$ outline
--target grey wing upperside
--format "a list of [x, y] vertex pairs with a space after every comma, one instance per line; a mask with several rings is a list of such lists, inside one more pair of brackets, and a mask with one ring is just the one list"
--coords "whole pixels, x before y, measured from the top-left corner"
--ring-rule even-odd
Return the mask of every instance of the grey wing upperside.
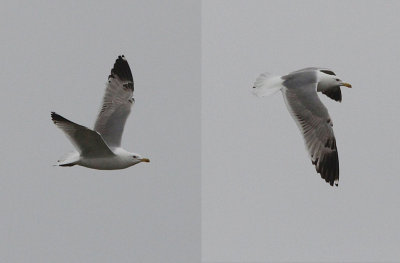
[[334, 182], [338, 186], [339, 174], [339, 163], [338, 154], [335, 137], [332, 127], [333, 125], [327, 110], [320, 100], [316, 92], [316, 83], [313, 83], [294, 88], [283, 88], [283, 96], [288, 109], [303, 135], [304, 141], [312, 161], [321, 177], [333, 187]]
[[101, 157], [114, 155], [114, 154], [105, 143], [100, 135], [96, 132], [85, 127], [70, 121], [52, 111], [51, 116], [54, 124], [64, 132], [72, 143], [82, 156], [91, 157]]
[[121, 144], [121, 139], [125, 124], [126, 121], [130, 113], [132, 105], [134, 104], [134, 100], [133, 96], [134, 86], [132, 74], [128, 63], [124, 56], [119, 56], [116, 61], [109, 77], [104, 97], [103, 98], [103, 103], [94, 126], [95, 131], [99, 132], [109, 147], [119, 147]]

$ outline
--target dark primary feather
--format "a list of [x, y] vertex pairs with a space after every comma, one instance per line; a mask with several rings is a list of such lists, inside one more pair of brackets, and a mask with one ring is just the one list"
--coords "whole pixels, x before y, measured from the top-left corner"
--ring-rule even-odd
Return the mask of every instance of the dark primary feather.
[[328, 90], [324, 90], [321, 92], [330, 98], [336, 101], [342, 102], [342, 96], [340, 86], [337, 87], [335, 87]]
[[70, 122], [70, 121], [54, 112], [51, 112], [51, 116], [52, 120], [54, 123], [55, 124], [57, 124], [59, 122]]
[[117, 60], [115, 62], [110, 74], [109, 79], [111, 78], [115, 78], [115, 75], [119, 77], [120, 80], [128, 82], [126, 87], [130, 88], [130, 89], [134, 90], [133, 79], [132, 73], [128, 63], [123, 54], [122, 56], [118, 56]]
[[[339, 163], [338, 154], [336, 146], [335, 137], [327, 140], [324, 147], [325, 147], [324, 154], [318, 158], [313, 159], [312, 156], [312, 162], [315, 166], [316, 170], [326, 182], [332, 186], [339, 178]], [[337, 181], [335, 186], [338, 186]], [[332, 140], [332, 143], [329, 141]]]

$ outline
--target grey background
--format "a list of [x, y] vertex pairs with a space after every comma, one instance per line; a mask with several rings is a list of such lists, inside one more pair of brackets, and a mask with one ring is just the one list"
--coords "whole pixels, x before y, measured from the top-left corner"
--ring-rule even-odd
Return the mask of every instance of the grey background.
[[[191, 262], [200, 261], [200, 50], [200, 1], [3, 1], [0, 10], [0, 61], [2, 88], [0, 116], [1, 120], [0, 185], [0, 262]], [[53, 162], [73, 147], [64, 135], [50, 120], [50, 111], [54, 111], [80, 124], [92, 127], [98, 112], [108, 75], [116, 58], [120, 53], [125, 55], [133, 71], [136, 103], [127, 122], [123, 138], [123, 145], [127, 150], [139, 153], [151, 159], [151, 164], [142, 164], [120, 171], [100, 171], [77, 167], [68, 168], [52, 167]]]
[[[205, 0], [202, 6], [202, 236], [202, 260], [209, 262], [243, 262], [288, 261], [371, 262], [394, 261], [400, 259], [399, 164], [399, 120], [400, 18], [398, 14], [400, 1], [214, 1]], [[279, 75], [308, 66], [321, 66], [333, 69], [339, 77], [353, 84], [353, 89], [342, 89], [343, 103], [337, 103], [324, 96], [319, 96], [329, 111], [333, 121], [340, 159], [340, 180], [338, 188], [332, 188], [317, 175], [306, 153], [300, 133], [286, 109], [281, 94], [259, 99], [252, 95], [250, 89], [258, 74], [268, 71]]]

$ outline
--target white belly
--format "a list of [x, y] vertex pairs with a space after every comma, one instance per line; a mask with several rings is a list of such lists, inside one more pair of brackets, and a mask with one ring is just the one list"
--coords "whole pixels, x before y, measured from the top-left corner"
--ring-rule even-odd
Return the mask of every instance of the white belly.
[[123, 158], [120, 158], [117, 156], [113, 157], [101, 158], [84, 158], [79, 160], [77, 164], [88, 168], [103, 170], [110, 170], [123, 169], [131, 166], [135, 164]]

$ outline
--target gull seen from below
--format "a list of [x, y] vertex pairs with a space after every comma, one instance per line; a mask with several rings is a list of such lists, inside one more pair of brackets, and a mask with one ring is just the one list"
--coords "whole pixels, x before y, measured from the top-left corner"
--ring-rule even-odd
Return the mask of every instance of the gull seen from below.
[[135, 101], [133, 97], [134, 85], [132, 74], [128, 63], [123, 55], [118, 57], [109, 76], [102, 106], [99, 113], [93, 130], [70, 121], [59, 115], [54, 112], [50, 113], [53, 121], [66, 135], [76, 149], [59, 160], [56, 165], [66, 167], [77, 165], [100, 170], [108, 170], [123, 169], [142, 162], [149, 162], [149, 159], [143, 158], [138, 154], [129, 152], [121, 148], [121, 139], [125, 123], [128, 116]]
[[339, 164], [338, 153], [334, 133], [332, 128], [333, 124], [327, 109], [322, 103], [318, 97], [317, 92], [321, 92], [330, 98], [341, 103], [342, 98], [340, 86], [351, 88], [351, 84], [341, 81], [332, 70], [311, 67], [295, 71], [284, 76], [278, 76], [267, 73], [263, 73], [257, 78], [253, 88], [254, 94], [260, 97], [267, 96], [281, 90], [287, 107], [291, 115], [302, 133], [306, 147], [311, 158], [312, 164], [315, 165], [316, 170], [327, 183], [338, 186], [339, 176]]

